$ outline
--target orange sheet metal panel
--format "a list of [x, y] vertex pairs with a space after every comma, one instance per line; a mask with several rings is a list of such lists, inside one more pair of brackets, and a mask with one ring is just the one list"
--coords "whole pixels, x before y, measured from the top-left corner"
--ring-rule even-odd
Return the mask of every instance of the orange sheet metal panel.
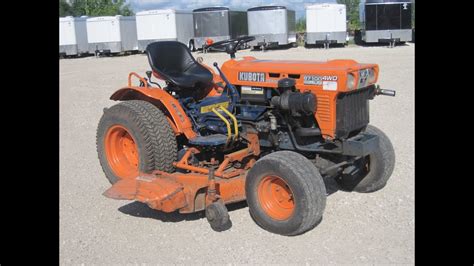
[[[336, 117], [336, 101], [338, 93], [347, 91], [346, 86], [348, 73], [353, 73], [357, 81], [358, 79], [358, 70], [366, 68], [374, 68], [376, 73], [376, 77], [378, 77], [378, 65], [374, 64], [360, 64], [353, 60], [332, 60], [325, 62], [293, 60], [259, 60], [253, 57], [245, 57], [238, 60], [229, 60], [223, 64], [222, 70], [232, 84], [237, 85], [277, 88], [278, 79], [289, 78], [295, 79], [296, 83], [296, 88], [302, 92], [308, 91], [314, 93], [317, 98], [317, 108], [315, 115], [317, 121], [321, 129], [323, 136], [331, 139], [335, 137]], [[239, 79], [239, 72], [263, 73], [264, 78], [257, 81], [251, 81]], [[313, 76], [322, 77], [324, 80], [305, 80], [305, 76]]]

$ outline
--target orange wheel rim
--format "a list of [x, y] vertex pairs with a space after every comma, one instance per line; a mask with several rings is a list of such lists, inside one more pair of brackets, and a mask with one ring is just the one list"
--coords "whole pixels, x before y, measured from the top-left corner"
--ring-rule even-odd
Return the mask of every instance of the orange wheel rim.
[[259, 183], [257, 191], [258, 195], [258, 199], [262, 208], [268, 216], [276, 220], [286, 220], [291, 217], [294, 211], [295, 207], [294, 201], [293, 194], [291, 190], [286, 181], [277, 176], [271, 175], [263, 178]]
[[105, 148], [107, 160], [115, 175], [121, 178], [133, 178], [138, 175], [139, 155], [137, 146], [131, 134], [123, 126], [115, 125], [108, 129], [105, 138]]

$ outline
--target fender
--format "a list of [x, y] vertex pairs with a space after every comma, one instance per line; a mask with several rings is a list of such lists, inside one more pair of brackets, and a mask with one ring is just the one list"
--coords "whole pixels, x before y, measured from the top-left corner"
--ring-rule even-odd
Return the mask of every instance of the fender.
[[164, 112], [172, 128], [176, 135], [184, 134], [189, 139], [195, 138], [197, 134], [193, 130], [191, 121], [177, 100], [165, 91], [156, 88], [142, 87], [129, 86], [119, 89], [109, 98], [116, 101], [137, 100], [145, 100], [153, 103]]

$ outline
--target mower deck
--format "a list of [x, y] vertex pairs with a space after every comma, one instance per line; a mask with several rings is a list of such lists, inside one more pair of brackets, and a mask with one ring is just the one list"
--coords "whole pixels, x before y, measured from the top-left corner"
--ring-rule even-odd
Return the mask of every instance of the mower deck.
[[[124, 179], [117, 182], [110, 188], [103, 193], [104, 196], [114, 199], [129, 200], [134, 200], [146, 203], [149, 207], [166, 212], [172, 212], [177, 210], [181, 213], [190, 213], [205, 209], [206, 205], [206, 201], [211, 202], [217, 200], [221, 200], [226, 204], [245, 200], [245, 173], [233, 178], [229, 179], [216, 178], [214, 182], [209, 175], [192, 173], [168, 173], [156, 170], [151, 174], [141, 174], [137, 177], [132, 179]], [[207, 187], [215, 187], [214, 195], [208, 191]], [[217, 199], [211, 199], [218, 195]]]
[[[190, 213], [202, 210], [214, 202], [220, 202], [226, 204], [245, 200], [245, 179], [247, 172], [255, 162], [255, 156], [259, 156], [260, 151], [256, 134], [246, 134], [249, 141], [248, 147], [226, 155], [221, 163], [212, 159], [208, 164], [209, 166], [189, 164], [189, 159], [193, 155], [201, 152], [196, 148], [189, 148], [180, 160], [174, 163], [175, 167], [189, 172], [185, 173], [179, 172], [168, 173], [160, 170], [155, 170], [151, 174], [141, 173], [135, 178], [122, 179], [118, 181], [110, 188], [104, 192], [104, 196], [115, 199], [132, 200], [136, 200], [145, 203], [150, 207], [154, 209], [166, 212], [172, 212], [177, 210], [181, 213]], [[241, 162], [245, 159], [248, 159], [242, 169], [236, 169], [231, 164], [235, 162]]]

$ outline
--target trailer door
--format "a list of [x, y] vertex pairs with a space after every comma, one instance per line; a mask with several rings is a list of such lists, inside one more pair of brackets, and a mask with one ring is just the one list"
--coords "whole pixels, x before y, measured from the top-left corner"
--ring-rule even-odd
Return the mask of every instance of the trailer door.
[[227, 11], [213, 11], [215, 12], [210, 12], [194, 13], [194, 24], [196, 37], [204, 37], [221, 36], [225, 36], [229, 35], [229, 17]]
[[366, 5], [365, 8], [365, 30], [377, 30], [377, 5]]

